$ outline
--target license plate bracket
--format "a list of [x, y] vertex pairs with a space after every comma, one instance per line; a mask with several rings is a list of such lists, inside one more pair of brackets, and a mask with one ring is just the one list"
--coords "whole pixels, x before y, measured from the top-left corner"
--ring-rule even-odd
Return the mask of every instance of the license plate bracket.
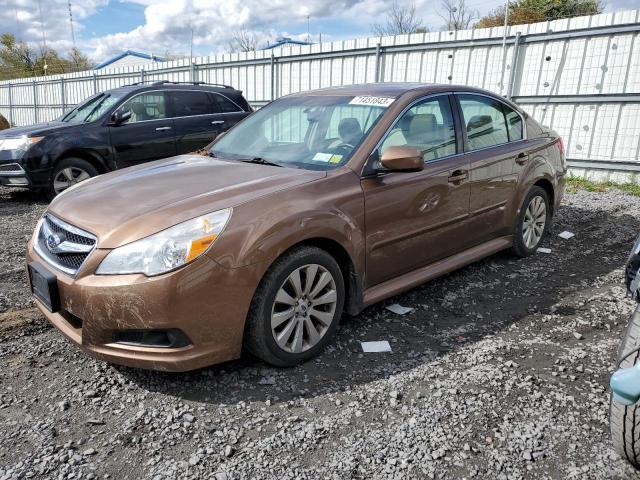
[[60, 299], [58, 285], [56, 276], [47, 270], [37, 262], [31, 262], [28, 266], [31, 290], [33, 294], [50, 312], [54, 313], [60, 309]]

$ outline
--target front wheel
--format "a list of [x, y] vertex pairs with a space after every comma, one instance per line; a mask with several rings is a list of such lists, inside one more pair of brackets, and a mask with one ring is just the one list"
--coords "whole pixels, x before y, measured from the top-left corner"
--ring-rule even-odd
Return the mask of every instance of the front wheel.
[[77, 158], [66, 158], [57, 164], [51, 177], [50, 183], [47, 194], [49, 199], [51, 200], [68, 188], [74, 185], [90, 178], [98, 175], [99, 173], [95, 167], [85, 160]]
[[542, 188], [537, 186], [533, 186], [526, 195], [524, 199], [517, 218], [514, 233], [514, 243], [512, 249], [515, 255], [522, 257], [526, 257], [534, 253], [538, 248], [547, 231], [551, 218], [551, 211], [548, 193]]
[[[638, 403], [626, 406], [614, 401], [611, 394], [610, 403], [610, 428], [613, 445], [619, 454], [637, 468], [640, 468], [640, 407]], [[635, 365], [640, 357], [640, 351], [633, 351], [640, 347], [640, 304], [632, 315], [624, 337], [618, 349], [617, 361], [618, 369], [629, 368]]]
[[315, 247], [305, 246], [293, 250], [285, 254], [272, 265], [261, 282], [253, 298], [247, 321], [245, 344], [249, 351], [266, 362], [276, 366], [293, 366], [311, 358], [321, 352], [334, 334], [342, 314], [345, 296], [344, 281], [341, 270], [334, 258], [325, 251]]

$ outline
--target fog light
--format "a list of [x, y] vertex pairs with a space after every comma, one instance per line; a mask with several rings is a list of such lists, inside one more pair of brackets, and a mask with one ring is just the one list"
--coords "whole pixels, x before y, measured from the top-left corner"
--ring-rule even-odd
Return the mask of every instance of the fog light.
[[131, 330], [114, 332], [113, 337], [113, 342], [120, 344], [144, 347], [163, 348], [179, 348], [191, 345], [191, 343], [184, 333], [178, 329], [169, 329], [167, 330]]
[[9, 186], [10, 185], [21, 186], [27, 186], [29, 185], [28, 180], [24, 177], [9, 177], [7, 178]]

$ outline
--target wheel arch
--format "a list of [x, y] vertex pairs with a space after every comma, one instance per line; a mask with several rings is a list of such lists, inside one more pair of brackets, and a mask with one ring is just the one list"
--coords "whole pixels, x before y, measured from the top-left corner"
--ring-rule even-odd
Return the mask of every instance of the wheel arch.
[[544, 177], [540, 178], [533, 183], [532, 186], [537, 186], [545, 190], [549, 197], [550, 209], [551, 207], [553, 213], [555, 206], [555, 191], [552, 182], [548, 179]]
[[84, 160], [90, 163], [100, 174], [107, 173], [109, 170], [104, 159], [97, 153], [82, 149], [68, 149], [58, 156], [51, 171], [53, 176], [53, 172], [58, 164], [62, 161], [68, 158], [76, 158]]

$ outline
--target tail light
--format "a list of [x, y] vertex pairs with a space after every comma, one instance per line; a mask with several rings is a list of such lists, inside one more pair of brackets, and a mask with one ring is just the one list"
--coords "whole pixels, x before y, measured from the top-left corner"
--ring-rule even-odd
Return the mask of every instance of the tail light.
[[558, 146], [561, 158], [563, 158], [564, 160], [565, 154], [565, 150], [564, 143], [562, 137], [559, 137], [558, 140]]

